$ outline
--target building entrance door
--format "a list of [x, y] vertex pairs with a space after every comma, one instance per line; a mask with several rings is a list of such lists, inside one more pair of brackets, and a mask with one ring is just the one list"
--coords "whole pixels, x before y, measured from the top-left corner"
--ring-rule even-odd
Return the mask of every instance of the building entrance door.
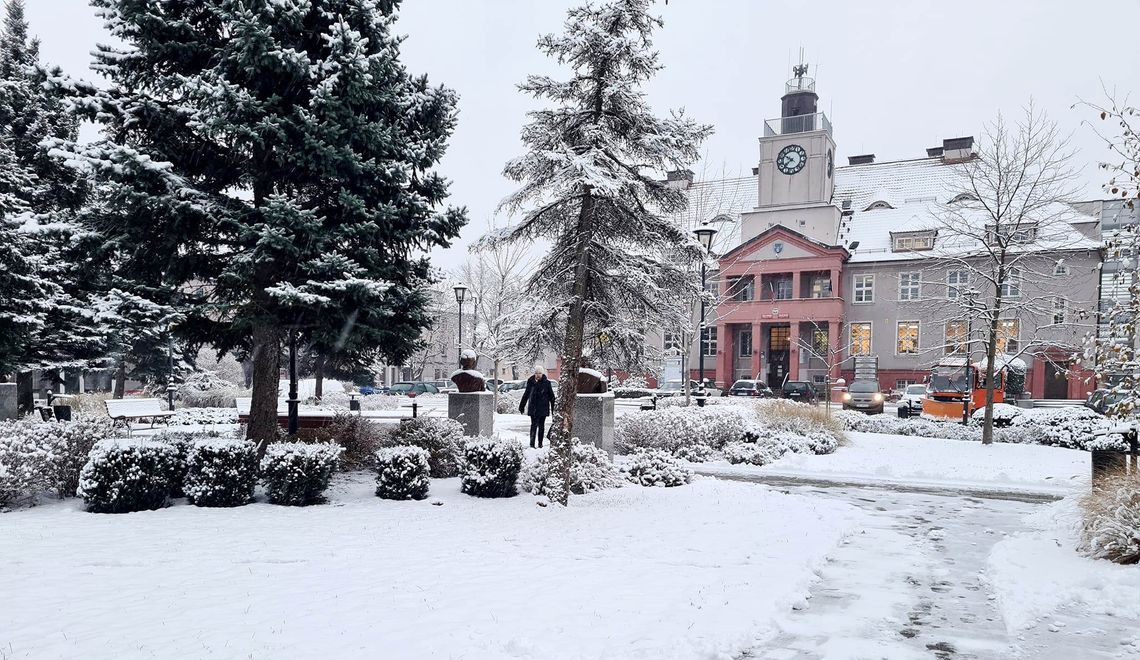
[[747, 380], [753, 378], [752, 369], [752, 332], [751, 327], [739, 327], [735, 333], [735, 338], [733, 356], [733, 375], [736, 380]]
[[767, 362], [767, 383], [774, 392], [779, 392], [788, 374], [790, 354], [790, 326], [773, 326], [769, 329], [768, 348], [766, 352]]
[[1063, 366], [1047, 360], [1044, 365], [1045, 367], [1044, 398], [1049, 399], [1068, 399], [1068, 381], [1067, 376], [1068, 370]]

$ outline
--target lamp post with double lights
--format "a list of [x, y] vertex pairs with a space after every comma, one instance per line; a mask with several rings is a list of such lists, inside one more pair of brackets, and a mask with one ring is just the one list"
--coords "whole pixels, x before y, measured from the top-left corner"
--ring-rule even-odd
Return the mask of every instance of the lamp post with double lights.
[[468, 289], [469, 288], [465, 285], [461, 283], [453, 287], [454, 292], [459, 311], [459, 318], [458, 327], [459, 331], [458, 336], [459, 352], [462, 353], [462, 338], [463, 324], [462, 311]]
[[698, 332], [698, 369], [699, 377], [697, 399], [698, 407], [704, 407], [706, 395], [705, 388], [705, 372], [704, 367], [706, 335], [706, 309], [705, 292], [707, 285], [707, 259], [710, 255], [712, 242], [717, 230], [710, 226], [706, 220], [694, 233], [697, 237], [704, 251], [701, 263], [701, 289], [700, 318]]

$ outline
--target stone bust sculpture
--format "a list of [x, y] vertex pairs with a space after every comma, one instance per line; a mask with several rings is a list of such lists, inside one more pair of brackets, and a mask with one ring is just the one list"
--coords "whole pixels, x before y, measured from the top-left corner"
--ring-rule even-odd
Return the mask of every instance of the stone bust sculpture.
[[486, 390], [486, 382], [484, 376], [475, 369], [477, 361], [477, 355], [473, 350], [467, 349], [460, 354], [460, 369], [451, 375], [451, 379], [461, 393], [482, 392]]

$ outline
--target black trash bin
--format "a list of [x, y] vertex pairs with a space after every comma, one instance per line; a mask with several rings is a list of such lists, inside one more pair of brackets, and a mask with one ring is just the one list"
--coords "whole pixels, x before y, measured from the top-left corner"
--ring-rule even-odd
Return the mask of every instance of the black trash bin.
[[56, 420], [61, 421], [72, 421], [72, 407], [68, 405], [53, 405], [52, 409]]

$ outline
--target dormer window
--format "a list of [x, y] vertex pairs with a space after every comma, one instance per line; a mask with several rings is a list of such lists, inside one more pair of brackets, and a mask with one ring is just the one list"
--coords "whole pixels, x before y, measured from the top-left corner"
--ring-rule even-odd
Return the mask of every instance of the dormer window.
[[865, 211], [879, 210], [886, 209], [893, 209], [894, 207], [887, 202], [882, 200], [879, 200], [872, 203], [867, 207], [866, 207]]
[[973, 193], [964, 192], [959, 194], [952, 198], [949, 202], [951, 204], [963, 203], [969, 201], [978, 201], [978, 199]]
[[1062, 260], [1058, 260], [1055, 264], [1053, 271], [1054, 276], [1068, 276], [1070, 273], [1068, 265]]
[[987, 242], [992, 245], [1013, 244], [1023, 244], [1032, 242], [1037, 239], [1037, 223], [1018, 223], [1011, 225], [986, 225]]
[[935, 236], [935, 231], [923, 231], [919, 232], [891, 233], [892, 241], [892, 251], [897, 252], [903, 252], [932, 250]]

